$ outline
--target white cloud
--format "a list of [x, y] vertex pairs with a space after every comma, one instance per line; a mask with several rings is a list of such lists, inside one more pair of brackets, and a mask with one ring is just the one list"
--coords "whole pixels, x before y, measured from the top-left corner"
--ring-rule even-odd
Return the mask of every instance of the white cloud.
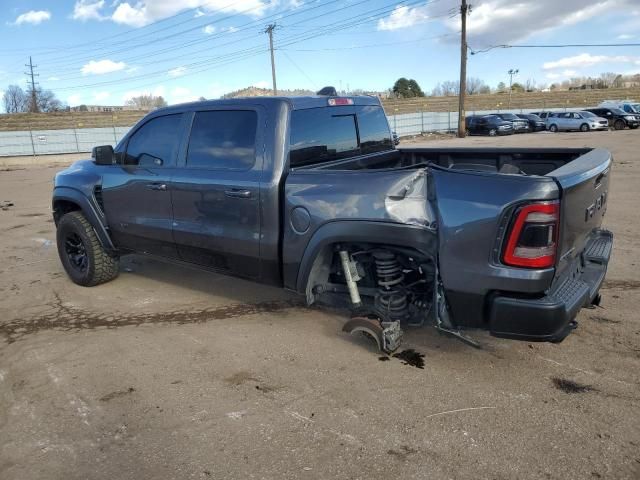
[[604, 63], [632, 63], [640, 66], [640, 57], [621, 56], [593, 55], [586, 53], [575, 55], [576, 56], [565, 57], [555, 61], [546, 62], [542, 65], [544, 70], [551, 70], [563, 68], [585, 68]]
[[111, 92], [102, 91], [104, 92], [96, 92], [93, 97], [96, 102], [101, 102], [109, 98], [111, 94], [109, 93]]
[[60, 79], [60, 78], [53, 76], [47, 78], [47, 81], [59, 81]]
[[265, 80], [261, 81], [260, 81], [253, 83], [253, 86], [259, 88], [269, 88], [270, 84], [268, 81], [263, 81]]
[[578, 72], [574, 70], [567, 69], [561, 72], [550, 72], [545, 75], [547, 79], [551, 80], [566, 79], [578, 76]]
[[[473, 9], [468, 18], [468, 37], [470, 46], [477, 49], [495, 45], [514, 43], [532, 37], [539, 37], [541, 33], [564, 26], [577, 24], [610, 12], [625, 12], [627, 7], [636, 6], [639, 0], [564, 0], [560, 2], [555, 0], [478, 0], [473, 2]], [[430, 2], [424, 6], [424, 13], [433, 19], [435, 17], [441, 18], [451, 32], [458, 32], [460, 28], [460, 15], [451, 15], [451, 11], [459, 11], [460, 0], [441, 0], [437, 2]], [[447, 41], [458, 42], [457, 36], [453, 36]]]
[[36, 11], [32, 10], [18, 16], [15, 21], [15, 25], [19, 25], [27, 23], [37, 25], [51, 18], [51, 12], [44, 10]]
[[142, 95], [149, 95], [166, 97], [166, 88], [162, 85], [158, 85], [152, 90], [144, 89], [146, 90], [139, 90], [129, 91], [125, 93], [122, 97], [122, 101], [124, 105], [129, 99]]
[[396, 6], [392, 13], [385, 19], [379, 19], [377, 27], [378, 30], [393, 30], [402, 29], [410, 27], [424, 19], [428, 18], [426, 11], [426, 7], [418, 7], [410, 8], [406, 6]]
[[216, 27], [212, 25], [208, 25], [203, 28], [203, 32], [208, 35], [209, 35], [213, 34], [216, 30]]
[[72, 94], [67, 97], [67, 103], [71, 106], [77, 106], [81, 104], [82, 97], [78, 94]]
[[617, 39], [622, 40], [627, 40], [635, 38], [635, 35], [627, 34], [621, 34], [617, 36]]
[[178, 86], [171, 90], [169, 95], [168, 102], [170, 104], [186, 103], [198, 100], [199, 96], [195, 95], [189, 88], [183, 87]]
[[75, 2], [72, 18], [75, 20], [79, 20], [84, 21], [93, 19], [98, 20], [102, 20], [107, 19], [101, 13], [105, 3], [104, 0], [79, 0]]
[[181, 66], [175, 68], [170, 70], [167, 72], [169, 76], [174, 78], [182, 76], [188, 71], [187, 67]]
[[123, 62], [116, 62], [106, 59], [108, 60], [104, 60], [96, 61], [92, 60], [86, 64], [82, 67], [81, 71], [83, 75], [87, 75], [91, 74], [96, 75], [100, 75], [114, 72], [122, 70], [126, 68], [126, 64]]
[[194, 15], [201, 16], [198, 12], [205, 14], [213, 12], [243, 13], [247, 15], [257, 17], [262, 16], [267, 8], [271, 7], [277, 3], [269, 0], [245, 0], [241, 2], [231, 3], [227, 0], [138, 0], [134, 2], [123, 2], [118, 4], [111, 17], [114, 22], [136, 27], [143, 26], [158, 20], [169, 17], [189, 8], [201, 7]]

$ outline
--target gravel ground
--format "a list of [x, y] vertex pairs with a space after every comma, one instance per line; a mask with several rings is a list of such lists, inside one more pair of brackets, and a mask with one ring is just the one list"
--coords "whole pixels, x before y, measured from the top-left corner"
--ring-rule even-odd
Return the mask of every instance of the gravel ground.
[[139, 257], [124, 258], [118, 280], [87, 290], [68, 281], [58, 260], [49, 206], [52, 178], [59, 166], [0, 170], [0, 477], [4, 479], [157, 479], [161, 478], [372, 479], [397, 477], [405, 479], [531, 479], [640, 478], [640, 261], [638, 200], [640, 131], [579, 134], [533, 134], [494, 139], [476, 137], [428, 142], [425, 146], [602, 146], [612, 150], [616, 158], [605, 225], [616, 233], [614, 255], [604, 289], [602, 308], [579, 313], [580, 327], [561, 344], [533, 344], [495, 339], [481, 332], [469, 333], [484, 346], [479, 351], [427, 328], [407, 331], [404, 346], [425, 354], [425, 369], [417, 369], [394, 358], [383, 363], [369, 343], [340, 333], [344, 318], [333, 312], [300, 308], [298, 299], [283, 291]]

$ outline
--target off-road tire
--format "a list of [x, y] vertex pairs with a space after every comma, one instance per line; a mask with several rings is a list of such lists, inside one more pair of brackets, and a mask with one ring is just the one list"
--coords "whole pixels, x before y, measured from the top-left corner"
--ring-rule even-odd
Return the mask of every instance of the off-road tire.
[[623, 120], [619, 119], [615, 121], [613, 126], [615, 130], [623, 130], [625, 127], [625, 123]]
[[[108, 254], [101, 245], [93, 228], [82, 213], [77, 210], [64, 215], [57, 224], [57, 248], [61, 261], [66, 272], [73, 282], [79, 285], [89, 287], [108, 282], [118, 276], [118, 259]], [[68, 250], [82, 251], [86, 257], [77, 262], [78, 255], [72, 258], [74, 254]], [[81, 263], [83, 265], [78, 265], [74, 262]]]

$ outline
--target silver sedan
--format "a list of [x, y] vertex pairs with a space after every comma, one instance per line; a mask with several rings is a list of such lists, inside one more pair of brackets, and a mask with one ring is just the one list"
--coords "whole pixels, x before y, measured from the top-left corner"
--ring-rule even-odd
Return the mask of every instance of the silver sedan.
[[608, 130], [609, 127], [607, 119], [601, 118], [590, 112], [583, 111], [577, 112], [568, 112], [552, 114], [546, 118], [547, 130], [552, 132], [565, 131], [579, 131], [586, 132], [592, 130]]

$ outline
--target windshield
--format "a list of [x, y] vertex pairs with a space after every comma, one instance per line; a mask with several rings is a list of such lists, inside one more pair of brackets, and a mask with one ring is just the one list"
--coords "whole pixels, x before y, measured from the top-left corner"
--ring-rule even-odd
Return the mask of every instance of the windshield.
[[502, 114], [501, 117], [506, 120], [520, 120], [516, 115], [512, 114]]
[[589, 118], [593, 117], [597, 117], [596, 115], [590, 112], [586, 111], [580, 111], [582, 112], [578, 112], [584, 117], [588, 117]]
[[610, 108], [611, 112], [616, 115], [624, 115], [627, 113], [622, 110], [623, 109], [615, 108]]
[[632, 106], [636, 113], [640, 112], [640, 104], [633, 104], [630, 106]]
[[528, 119], [535, 121], [542, 121], [542, 118], [537, 115], [533, 114], [529, 114], [527, 115]]

